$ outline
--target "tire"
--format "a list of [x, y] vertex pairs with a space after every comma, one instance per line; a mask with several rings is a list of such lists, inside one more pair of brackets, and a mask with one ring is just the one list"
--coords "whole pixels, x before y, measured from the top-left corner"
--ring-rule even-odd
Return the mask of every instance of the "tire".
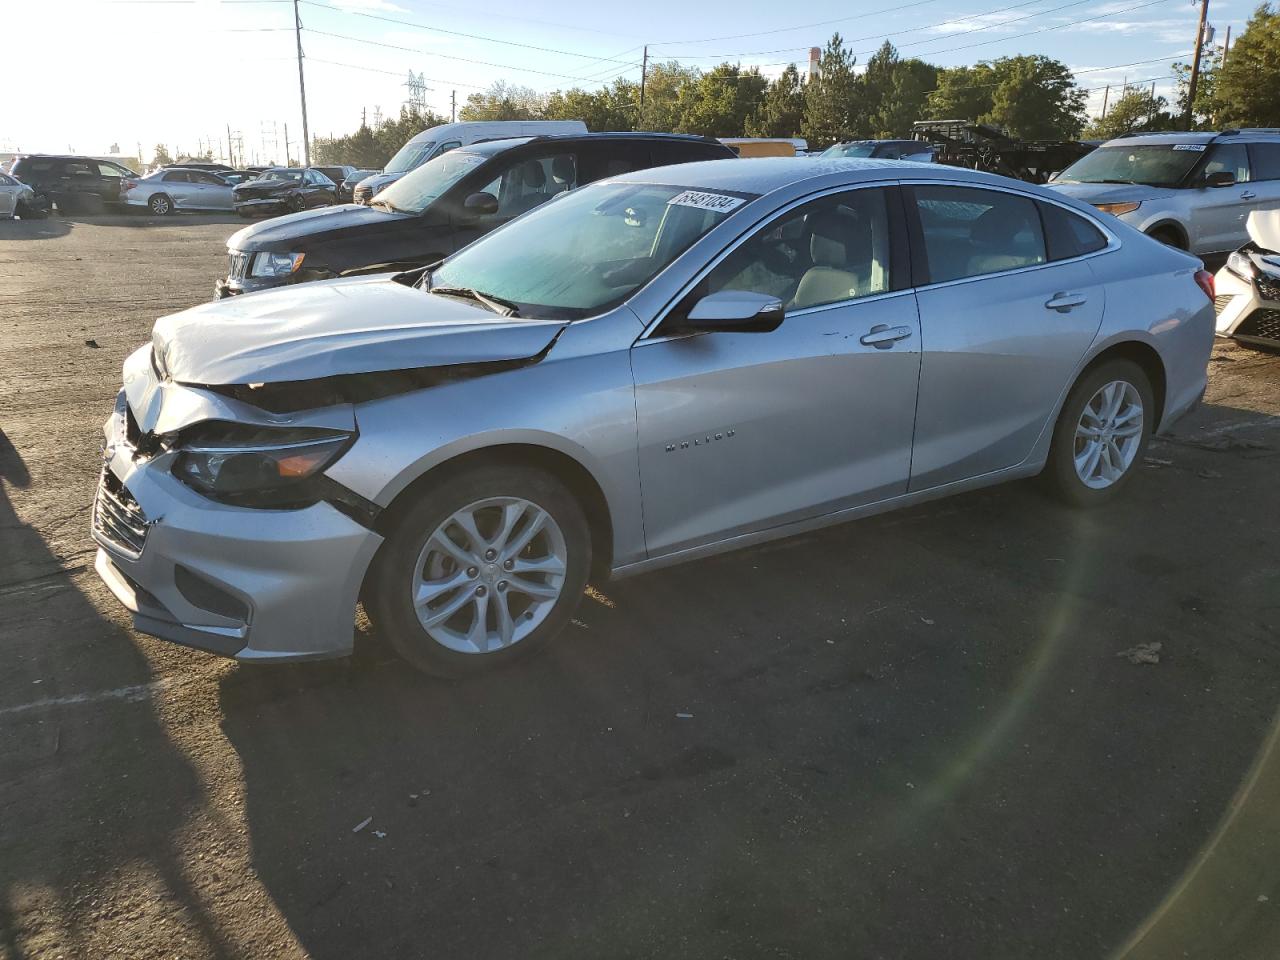
[[287, 211], [294, 213], [303, 211], [305, 207], [304, 199], [299, 195], [295, 194], [289, 198], [286, 205]]
[[[1151, 383], [1142, 368], [1132, 361], [1117, 358], [1106, 361], [1086, 371], [1073, 387], [1064, 404], [1055, 428], [1048, 460], [1042, 476], [1056, 495], [1071, 505], [1083, 507], [1095, 506], [1114, 499], [1131, 480], [1146, 451], [1154, 425], [1155, 407]], [[1098, 440], [1099, 456], [1077, 462], [1077, 458], [1091, 454], [1095, 448], [1087, 437], [1078, 435], [1078, 430], [1094, 430], [1111, 439], [1111, 444]], [[1116, 394], [1104, 395], [1102, 391], [1115, 388], [1119, 395], [1119, 410], [1116, 418], [1107, 417], [1108, 403]], [[1131, 412], [1134, 404], [1141, 406], [1137, 417]], [[1137, 434], [1129, 433], [1139, 416]], [[1085, 423], [1086, 407], [1092, 412]], [[1104, 417], [1095, 416], [1100, 410]]]
[[236, 208], [236, 213], [242, 218], [247, 219], [251, 217], [252, 211], [246, 207]]
[[1186, 247], [1177, 231], [1170, 227], [1160, 227], [1151, 231], [1148, 235], [1159, 242], [1177, 249], [1185, 250]]
[[39, 205], [33, 206], [29, 205], [26, 201], [19, 201], [15, 207], [15, 214], [23, 220], [34, 219], [45, 219], [48, 215], [48, 209]]
[[[426, 673], [454, 679], [497, 668], [538, 650], [562, 630], [579, 604], [591, 567], [591, 536], [582, 507], [561, 481], [540, 469], [492, 464], [463, 470], [415, 491], [410, 502], [393, 507], [385, 528], [392, 531], [375, 558], [364, 586], [364, 607], [377, 632], [386, 635], [402, 658]], [[456, 519], [471, 515], [471, 525], [486, 542], [477, 546]], [[542, 526], [524, 546], [519, 542], [540, 511]], [[506, 539], [498, 531], [507, 517], [514, 519]], [[420, 607], [413, 602], [418, 591], [427, 599]], [[517, 583], [539, 592], [537, 597], [517, 587]], [[439, 549], [443, 537], [453, 546]], [[517, 550], [504, 560], [504, 550]], [[519, 564], [531, 565], [522, 575]], [[500, 613], [507, 610], [506, 627]]]
[[148, 208], [153, 215], [160, 216], [170, 216], [174, 211], [174, 206], [172, 200], [165, 194], [162, 193], [151, 196], [148, 201]]

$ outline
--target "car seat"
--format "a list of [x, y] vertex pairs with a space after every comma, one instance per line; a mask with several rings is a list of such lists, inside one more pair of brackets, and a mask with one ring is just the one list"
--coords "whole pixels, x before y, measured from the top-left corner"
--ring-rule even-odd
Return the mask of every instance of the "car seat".
[[800, 308], [848, 299], [870, 293], [871, 244], [870, 225], [865, 223], [852, 211], [846, 208], [839, 211], [830, 211], [815, 215], [810, 226], [810, 253], [813, 265], [802, 276], [790, 306]]

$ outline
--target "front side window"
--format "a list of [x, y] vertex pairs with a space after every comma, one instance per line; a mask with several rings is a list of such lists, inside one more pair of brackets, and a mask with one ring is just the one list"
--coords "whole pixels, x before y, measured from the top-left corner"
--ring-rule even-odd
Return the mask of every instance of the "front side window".
[[371, 203], [384, 205], [397, 212], [419, 214], [449, 189], [488, 160], [486, 156], [459, 151], [453, 151], [434, 159], [407, 174], [375, 195]]
[[986, 189], [943, 186], [915, 186], [914, 192], [928, 268], [929, 281], [935, 283], [993, 273], [1045, 263], [1047, 259], [1045, 240], [1035, 202], [1026, 197]]
[[1142, 184], [1156, 186], [1173, 187], [1182, 182], [1204, 155], [1206, 147], [1203, 143], [1165, 143], [1161, 144], [1129, 144], [1099, 147], [1061, 172], [1054, 182]]
[[265, 182], [286, 182], [301, 183], [302, 179], [302, 175], [300, 171], [296, 170], [268, 170], [261, 174], [258, 179]]
[[575, 192], [480, 239], [445, 262], [430, 279], [432, 285], [470, 288], [517, 303], [522, 316], [571, 320], [594, 315], [624, 302], [697, 240], [754, 197], [668, 185], [625, 183], [599, 183]]
[[577, 186], [578, 179], [576, 158], [571, 152], [523, 159], [510, 167], [483, 189], [499, 199], [499, 208], [493, 218], [500, 221], [518, 216], [540, 205], [560, 193], [566, 192]]
[[1251, 179], [1247, 147], [1242, 143], [1219, 144], [1214, 147], [1204, 170], [1204, 176], [1208, 176], [1215, 173], [1226, 172], [1233, 174], [1237, 183], [1247, 182]]
[[7, 186], [16, 186], [16, 181], [7, 175], [0, 173], [0, 185]]
[[783, 301], [789, 309], [801, 309], [886, 292], [890, 289], [890, 252], [889, 221], [885, 189], [870, 188], [824, 197], [801, 206], [766, 224], [714, 268], [700, 287], [699, 296], [724, 290], [741, 290], [769, 295]]

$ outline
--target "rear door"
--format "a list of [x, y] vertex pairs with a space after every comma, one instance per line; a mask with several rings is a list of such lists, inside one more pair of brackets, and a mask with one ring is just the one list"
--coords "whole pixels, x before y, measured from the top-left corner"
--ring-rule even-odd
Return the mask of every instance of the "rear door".
[[1064, 250], [1055, 225], [1047, 241], [1045, 223], [1057, 224], [1059, 206], [1045, 202], [1046, 220], [1033, 198], [1012, 191], [921, 182], [910, 189], [907, 208], [912, 228], [912, 255], [920, 314], [922, 361], [910, 489], [914, 492], [1013, 467], [1026, 459], [1049, 419], [1060, 395], [1102, 323], [1105, 289], [1097, 282], [1085, 254], [1103, 249], [1107, 240], [1092, 224], [1071, 212], [1085, 238], [1092, 232], [1093, 242]]
[[[731, 249], [681, 301], [655, 331], [632, 347], [646, 543], [654, 556], [903, 494], [907, 489], [920, 357], [916, 302], [907, 284], [900, 204], [893, 188], [873, 186], [824, 195], [774, 216]], [[677, 321], [701, 296], [723, 290], [745, 290], [776, 297], [787, 305], [784, 320], [771, 332], [714, 332], [681, 335]], [[660, 223], [661, 211], [627, 210], [638, 221], [637, 240], [645, 241], [644, 224]]]
[[198, 192], [191, 182], [193, 174], [183, 170], [172, 170], [162, 174], [163, 190], [172, 199], [176, 208], [181, 209], [187, 209], [198, 206]]
[[1248, 212], [1256, 205], [1257, 191], [1251, 180], [1251, 168], [1247, 145], [1243, 143], [1223, 143], [1212, 145], [1199, 176], [1203, 178], [1213, 173], [1224, 171], [1234, 174], [1237, 183], [1224, 187], [1195, 187], [1192, 215], [1195, 238], [1192, 251], [1199, 254], [1225, 252], [1235, 249], [1248, 240], [1245, 223]]
[[198, 203], [200, 208], [206, 210], [232, 210], [232, 187], [217, 174], [202, 172], [194, 172], [190, 175], [194, 185], [198, 190]]
[[1251, 201], [1251, 209], [1273, 209], [1280, 208], [1280, 141], [1252, 143], [1248, 145], [1251, 173], [1250, 189], [1257, 195]]

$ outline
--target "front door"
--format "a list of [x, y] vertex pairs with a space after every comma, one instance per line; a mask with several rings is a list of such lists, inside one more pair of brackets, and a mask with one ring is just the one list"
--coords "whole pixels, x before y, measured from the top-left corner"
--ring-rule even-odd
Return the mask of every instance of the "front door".
[[[1003, 191], [939, 185], [917, 185], [907, 211], [918, 215], [916, 235], [924, 249], [913, 251], [913, 262], [926, 273], [916, 276], [923, 352], [910, 489], [914, 492], [1016, 466], [1027, 458], [1054, 410], [1055, 404], [1102, 323], [1104, 292], [1083, 254], [1105, 246], [1105, 238], [1084, 219], [1048, 203], [1043, 219], [1031, 197]], [[1051, 251], [1042, 224], [1051, 222], [1048, 215], [1072, 217], [1080, 236], [1077, 250]]]
[[[907, 489], [920, 354], [915, 297], [890, 262], [895, 230], [900, 230], [895, 194], [883, 187], [829, 194], [780, 214], [735, 247], [682, 301], [651, 337], [639, 341], [632, 349], [646, 541], [650, 557], [902, 494]], [[679, 335], [678, 320], [701, 297], [720, 290], [747, 290], [776, 296], [787, 305], [782, 325], [767, 333], [721, 332]]]
[[1251, 182], [1251, 169], [1246, 145], [1241, 142], [1213, 145], [1200, 176], [1205, 176], [1218, 172], [1229, 172], [1235, 176], [1235, 184], [1223, 187], [1193, 186], [1195, 194], [1193, 202], [1193, 252], [1201, 254], [1227, 252], [1235, 249], [1247, 241], [1246, 220], [1248, 212], [1256, 206], [1257, 190]]

